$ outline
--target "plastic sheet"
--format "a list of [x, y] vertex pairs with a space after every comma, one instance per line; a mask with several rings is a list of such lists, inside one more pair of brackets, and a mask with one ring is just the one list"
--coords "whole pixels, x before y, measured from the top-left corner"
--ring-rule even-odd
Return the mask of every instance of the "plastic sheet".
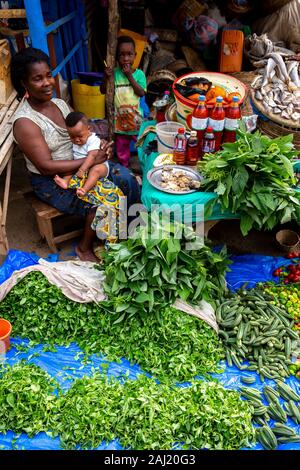
[[[18, 338], [11, 338], [12, 346], [6, 357], [8, 364], [12, 365], [22, 359], [35, 364], [44, 369], [60, 383], [62, 389], [67, 390], [74, 379], [91, 374], [92, 369], [99, 370], [103, 369], [110, 375], [119, 376], [125, 373], [132, 379], [136, 378], [137, 374], [145, 373], [138, 365], [130, 364], [124, 357], [119, 363], [106, 361], [104, 356], [91, 355], [86, 363], [82, 361], [84, 354], [74, 342], [68, 347], [57, 347], [55, 352], [43, 351], [44, 345], [38, 345], [29, 348], [28, 352], [18, 351], [17, 346], [21, 344], [29, 345], [29, 341]], [[235, 290], [248, 281], [248, 287], [252, 287], [258, 282], [273, 280], [272, 275], [273, 270], [282, 265], [291, 263], [289, 259], [255, 255], [244, 255], [240, 256], [232, 256], [231, 272], [227, 274], [228, 285], [231, 290]], [[0, 435], [0, 449], [59, 450], [60, 446], [59, 438], [52, 439], [43, 432], [30, 439], [24, 433], [16, 439], [15, 433], [9, 432], [4, 435]], [[269, 384], [274, 387], [274, 381], [266, 379], [263, 383], [255, 372], [247, 371], [241, 371], [235, 367], [230, 367], [224, 363], [224, 372], [220, 374], [212, 374], [224, 387], [237, 390], [240, 385], [246, 385], [241, 382], [241, 375], [254, 376], [257, 381], [250, 386], [262, 390], [263, 386]], [[10, 276], [14, 270], [37, 263], [38, 259], [37, 255], [11, 250], [5, 262], [0, 268], [0, 283]], [[118, 450], [122, 449], [118, 441], [115, 440], [109, 443], [103, 442], [98, 450]], [[292, 443], [288, 444], [281, 444], [277, 449], [286, 450], [300, 450], [300, 443]], [[286, 382], [300, 394], [300, 385], [296, 378], [290, 377]], [[296, 426], [294, 422], [289, 419], [287, 424], [300, 434], [300, 426]], [[261, 450], [262, 446], [257, 444], [250, 449]], [[50, 256], [51, 261], [57, 261], [57, 256]]]
[[233, 263], [230, 267], [231, 271], [227, 273], [226, 278], [229, 289], [234, 291], [240, 288], [244, 283], [248, 282], [248, 288], [252, 288], [259, 282], [264, 282], [269, 281], [278, 282], [278, 278], [273, 277], [272, 274], [275, 269], [279, 267], [291, 264], [291, 259], [276, 257], [257, 255], [240, 255], [238, 256], [230, 256]]

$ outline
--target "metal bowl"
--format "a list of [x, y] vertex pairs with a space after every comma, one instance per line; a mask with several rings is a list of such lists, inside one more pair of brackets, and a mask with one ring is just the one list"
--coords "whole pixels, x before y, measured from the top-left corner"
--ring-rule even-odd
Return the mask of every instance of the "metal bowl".
[[151, 169], [147, 174], [147, 178], [150, 184], [159, 190], [167, 193], [179, 195], [184, 194], [189, 194], [197, 191], [200, 189], [192, 189], [184, 191], [177, 191], [167, 188], [161, 187], [162, 179], [161, 181], [162, 172], [166, 170], [171, 170], [174, 172], [179, 172], [179, 171], [184, 173], [195, 181], [201, 182], [204, 178], [196, 171], [186, 166], [176, 165], [164, 165]]

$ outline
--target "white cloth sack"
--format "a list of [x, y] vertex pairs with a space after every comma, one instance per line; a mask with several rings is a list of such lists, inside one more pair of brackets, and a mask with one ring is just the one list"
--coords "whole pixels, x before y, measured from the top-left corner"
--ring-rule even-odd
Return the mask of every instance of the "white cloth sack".
[[0, 289], [0, 303], [8, 293], [17, 283], [21, 279], [31, 272], [36, 271], [43, 273], [50, 283], [61, 289], [65, 296], [74, 301], [82, 303], [93, 302], [99, 302], [106, 299], [102, 286], [105, 277], [104, 272], [94, 268], [95, 263], [91, 262], [76, 260], [57, 262], [48, 262], [40, 257], [38, 264], [30, 266], [14, 272], [11, 277], [1, 284]]

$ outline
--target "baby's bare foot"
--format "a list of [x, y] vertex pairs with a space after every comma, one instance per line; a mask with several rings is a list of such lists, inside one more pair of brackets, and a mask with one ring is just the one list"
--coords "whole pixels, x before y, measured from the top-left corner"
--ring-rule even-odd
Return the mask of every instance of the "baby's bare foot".
[[64, 189], [67, 189], [68, 187], [68, 185], [66, 181], [62, 178], [57, 175], [54, 178], [54, 180], [58, 186], [59, 186]]

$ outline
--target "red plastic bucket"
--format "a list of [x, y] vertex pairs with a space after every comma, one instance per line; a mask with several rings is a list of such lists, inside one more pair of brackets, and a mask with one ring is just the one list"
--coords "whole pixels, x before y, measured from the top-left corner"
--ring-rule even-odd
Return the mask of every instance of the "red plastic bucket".
[[9, 350], [10, 346], [10, 336], [12, 329], [10, 322], [2, 318], [0, 318], [0, 352], [5, 352]]

